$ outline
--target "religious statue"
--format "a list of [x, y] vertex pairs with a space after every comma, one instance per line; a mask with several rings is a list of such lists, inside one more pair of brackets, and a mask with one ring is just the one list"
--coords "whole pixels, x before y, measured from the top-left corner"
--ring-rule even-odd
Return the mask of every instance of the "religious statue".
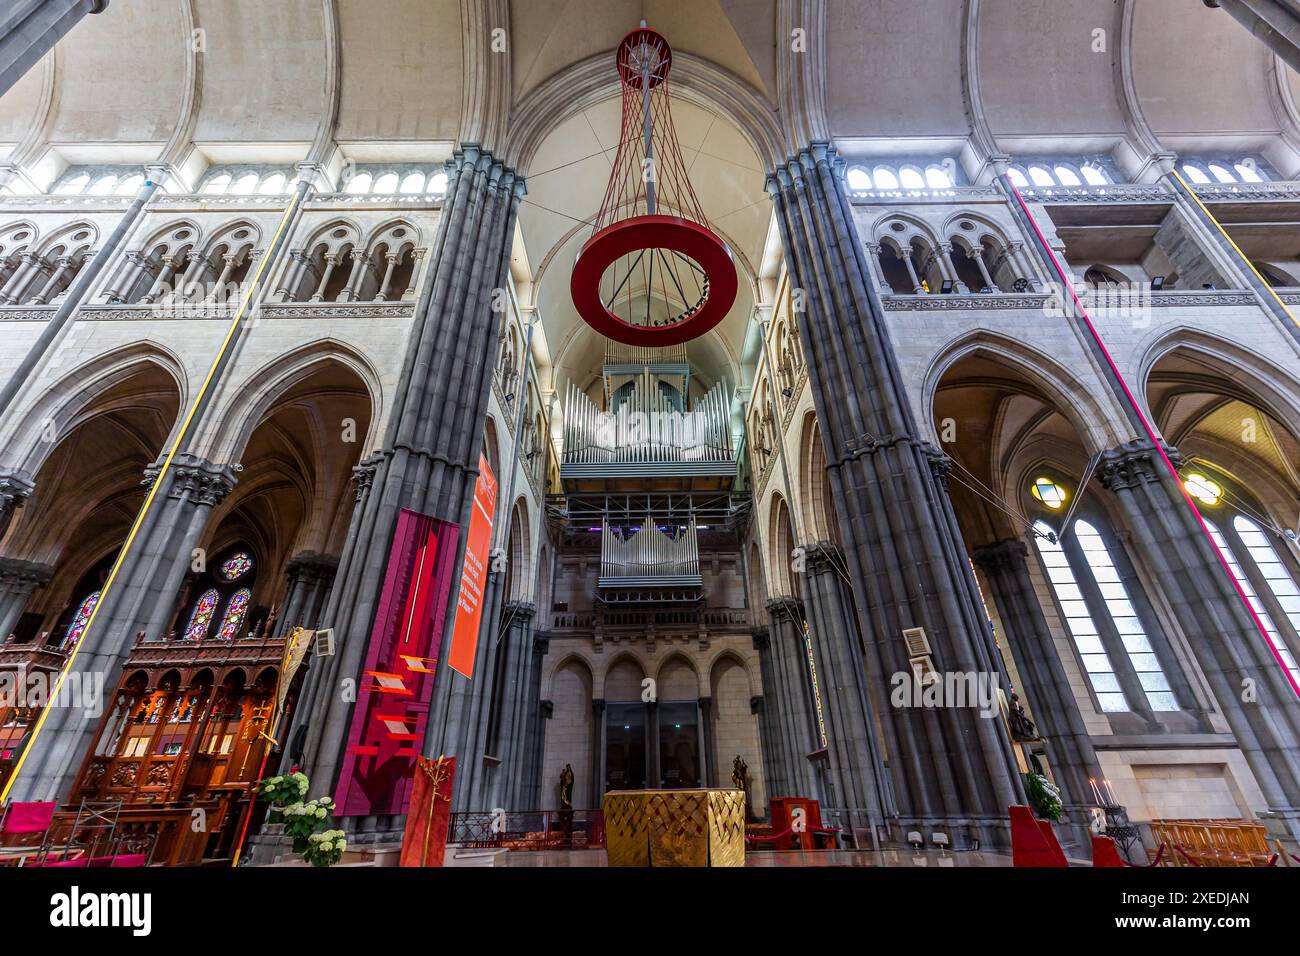
[[733, 761], [733, 766], [731, 776], [733, 787], [744, 792], [746, 822], [753, 819], [747, 764], [740, 755], [736, 755]]
[[1039, 736], [1034, 723], [1027, 715], [1023, 707], [1020, 703], [1016, 693], [1013, 690], [1010, 694], [1008, 721], [1009, 728], [1014, 739], [1023, 740], [1036, 740]]
[[574, 775], [570, 765], [566, 763], [559, 780], [559, 806], [561, 810], [572, 810], [572, 801], [574, 781]]

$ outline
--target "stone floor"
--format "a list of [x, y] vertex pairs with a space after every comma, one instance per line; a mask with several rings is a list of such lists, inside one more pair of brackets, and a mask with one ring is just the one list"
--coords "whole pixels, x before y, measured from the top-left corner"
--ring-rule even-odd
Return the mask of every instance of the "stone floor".
[[[848, 850], [828, 851], [760, 851], [747, 854], [746, 867], [803, 867], [822, 866], [845, 867], [1011, 867], [1010, 854], [991, 852], [943, 853], [931, 850], [916, 852], [908, 850], [856, 851]], [[570, 867], [604, 867], [608, 864], [603, 849], [585, 850], [516, 851], [448, 848], [444, 866], [463, 867], [467, 866]]]

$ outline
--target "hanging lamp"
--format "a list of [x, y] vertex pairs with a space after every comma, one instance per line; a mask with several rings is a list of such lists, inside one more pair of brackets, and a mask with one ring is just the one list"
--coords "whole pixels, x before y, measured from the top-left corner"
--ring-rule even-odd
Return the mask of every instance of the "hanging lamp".
[[571, 297], [578, 312], [590, 326], [607, 337], [629, 345], [655, 347], [677, 345], [699, 337], [722, 321], [736, 299], [738, 280], [731, 249], [711, 227], [688, 178], [671, 116], [668, 83], [673, 54], [666, 40], [643, 22], [618, 45], [615, 59], [622, 89], [620, 138], [609, 182], [589, 239], [582, 246], [571, 277]]

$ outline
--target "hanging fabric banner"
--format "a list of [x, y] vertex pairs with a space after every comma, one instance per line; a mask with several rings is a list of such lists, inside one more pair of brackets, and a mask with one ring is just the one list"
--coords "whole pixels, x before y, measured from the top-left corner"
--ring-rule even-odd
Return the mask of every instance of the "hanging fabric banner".
[[446, 612], [460, 526], [404, 509], [399, 514], [357, 694], [335, 800], [340, 815], [400, 814], [407, 811], [412, 785], [412, 773], [423, 742]]
[[483, 587], [488, 560], [497, 491], [497, 482], [484, 457], [480, 455], [478, 475], [460, 584], [454, 628], [448, 654], [448, 665], [467, 678], [472, 676], [482, 612]]

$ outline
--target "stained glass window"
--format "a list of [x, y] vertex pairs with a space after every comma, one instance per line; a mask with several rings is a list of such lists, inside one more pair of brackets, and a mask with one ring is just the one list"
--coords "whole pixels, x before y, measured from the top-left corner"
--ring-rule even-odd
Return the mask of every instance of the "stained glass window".
[[246, 615], [251, 596], [251, 591], [245, 587], [235, 592], [227, 605], [226, 612], [219, 632], [217, 636], [219, 640], [233, 640], [237, 633]]
[[234, 581], [246, 574], [252, 568], [253, 564], [251, 557], [247, 552], [238, 552], [221, 564], [219, 571], [225, 581]]
[[72, 621], [69, 625], [62, 643], [62, 649], [68, 649], [81, 637], [98, 602], [101, 591], [94, 591], [84, 599]]
[[204, 592], [197, 601], [183, 636], [185, 640], [199, 641], [204, 639], [208, 633], [215, 613], [219, 595], [214, 587]]
[[1065, 503], [1066, 493], [1063, 488], [1046, 476], [1041, 476], [1035, 479], [1031, 487], [1031, 495], [1052, 510], [1058, 509]]

